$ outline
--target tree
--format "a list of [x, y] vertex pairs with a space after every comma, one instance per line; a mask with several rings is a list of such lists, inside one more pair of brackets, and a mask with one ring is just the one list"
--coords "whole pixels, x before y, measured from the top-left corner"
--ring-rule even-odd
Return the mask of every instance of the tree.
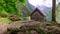
[[3, 10], [8, 13], [11, 14], [15, 14], [20, 16], [21, 14], [21, 13], [17, 7], [18, 2], [19, 3], [23, 5], [25, 5], [25, 0], [0, 0], [0, 12], [4, 11]]
[[52, 21], [56, 22], [56, 10], [55, 12], [56, 6], [56, 0], [52, 0]]

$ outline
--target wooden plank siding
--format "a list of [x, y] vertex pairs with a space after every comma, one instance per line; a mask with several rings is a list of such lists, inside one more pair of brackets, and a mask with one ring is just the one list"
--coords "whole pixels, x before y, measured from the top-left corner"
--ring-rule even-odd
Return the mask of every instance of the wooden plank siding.
[[45, 17], [43, 13], [40, 12], [42, 11], [38, 11], [40, 10], [36, 8], [34, 11], [35, 12], [32, 12], [31, 16], [30, 14], [31, 20], [40, 21], [45, 21]]

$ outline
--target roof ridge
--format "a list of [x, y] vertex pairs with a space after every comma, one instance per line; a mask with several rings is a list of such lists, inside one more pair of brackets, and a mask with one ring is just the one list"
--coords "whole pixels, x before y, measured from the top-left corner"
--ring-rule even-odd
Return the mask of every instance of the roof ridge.
[[46, 16], [45, 12], [41, 9], [39, 7], [35, 7], [42, 13], [44, 13], [42, 14]]

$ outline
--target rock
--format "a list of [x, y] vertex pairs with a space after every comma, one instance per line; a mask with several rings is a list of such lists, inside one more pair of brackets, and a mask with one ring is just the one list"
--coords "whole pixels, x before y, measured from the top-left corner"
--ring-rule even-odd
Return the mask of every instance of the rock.
[[7, 30], [8, 26], [8, 24], [0, 22], [0, 34], [4, 34]]
[[39, 28], [37, 24], [33, 22], [31, 23], [27, 23], [19, 28], [22, 30], [27, 30], [25, 29], [34, 30], [38, 28]]
[[32, 33], [30, 34], [37, 34], [39, 33], [34, 30], [29, 31]]
[[8, 16], [9, 19], [13, 21], [17, 21], [22, 19], [18, 18], [17, 19], [17, 15], [12, 14]]

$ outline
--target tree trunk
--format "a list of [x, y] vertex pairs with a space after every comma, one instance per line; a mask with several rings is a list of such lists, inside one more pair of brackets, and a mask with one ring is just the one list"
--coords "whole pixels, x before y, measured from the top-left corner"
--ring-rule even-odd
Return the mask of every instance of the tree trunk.
[[55, 12], [56, 6], [56, 0], [52, 0], [52, 21], [55, 22], [56, 22], [56, 10]]

